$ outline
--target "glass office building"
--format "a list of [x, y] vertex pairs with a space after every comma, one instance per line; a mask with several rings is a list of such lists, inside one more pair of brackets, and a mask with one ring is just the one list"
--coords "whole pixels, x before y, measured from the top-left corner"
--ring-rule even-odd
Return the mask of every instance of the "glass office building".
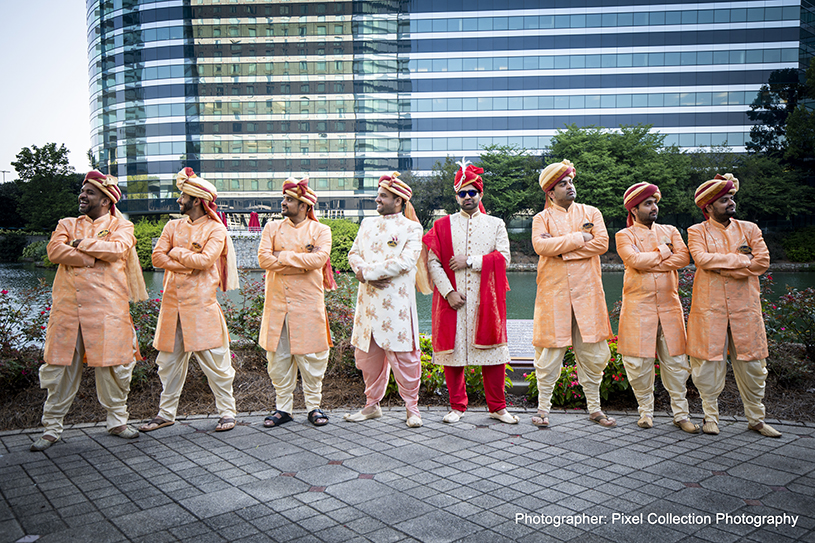
[[759, 88], [776, 69], [805, 67], [813, 51], [813, 5], [806, 0], [761, 0], [697, 2], [622, 0], [391, 0], [373, 1], [279, 0], [87, 0], [93, 155], [103, 168], [118, 176], [127, 197], [123, 210], [135, 215], [175, 211], [174, 176], [185, 165], [217, 185], [223, 209], [239, 212], [276, 208], [283, 181], [290, 176], [311, 178], [323, 215], [353, 218], [374, 213], [371, 200], [380, 174], [393, 170], [425, 173], [447, 156], [474, 158], [486, 145], [515, 145], [541, 155], [557, 130], [571, 124], [612, 128], [645, 122], [667, 136], [665, 141], [687, 149], [725, 143], [742, 152], [751, 124], [746, 113]]

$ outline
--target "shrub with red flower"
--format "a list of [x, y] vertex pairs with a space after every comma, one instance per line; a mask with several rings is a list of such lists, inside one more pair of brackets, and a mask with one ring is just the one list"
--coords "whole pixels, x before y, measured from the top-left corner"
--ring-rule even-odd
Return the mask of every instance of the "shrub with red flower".
[[37, 287], [17, 292], [11, 292], [6, 289], [0, 290], [0, 390], [7, 391], [25, 387], [38, 381], [38, 369], [42, 362], [42, 353], [51, 300], [51, 290], [49, 285], [42, 280]]

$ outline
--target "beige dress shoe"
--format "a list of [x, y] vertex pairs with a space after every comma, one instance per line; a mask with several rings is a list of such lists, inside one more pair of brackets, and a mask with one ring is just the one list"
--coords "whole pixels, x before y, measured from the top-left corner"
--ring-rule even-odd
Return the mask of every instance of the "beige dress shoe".
[[702, 428], [702, 432], [706, 434], [715, 435], [719, 435], [719, 429], [718, 425], [715, 421], [711, 421], [705, 420]]
[[673, 421], [673, 424], [685, 432], [693, 434], [698, 433], [700, 429], [699, 425], [693, 423], [688, 419], [684, 419], [679, 421]]
[[748, 424], [748, 429], [759, 433], [764, 436], [774, 438], [780, 438], [782, 435], [782, 433], [776, 430], [768, 424], [760, 421], [758, 425], [752, 426]]
[[443, 421], [445, 423], [454, 423], [459, 422], [464, 413], [459, 412], [455, 410], [451, 410], [449, 413], [444, 416]]
[[490, 412], [489, 417], [500, 421], [504, 423], [511, 424], [517, 424], [520, 420], [517, 416], [513, 415], [506, 411], [502, 415], [497, 412]]
[[[30, 451], [35, 452], [40, 452], [45, 450], [52, 446], [59, 439], [49, 435], [45, 434], [32, 443], [30, 447]], [[52, 439], [45, 439], [50, 438]]]
[[418, 428], [423, 426], [423, 423], [421, 417], [414, 415], [410, 415], [406, 420], [406, 425], [411, 428]]
[[382, 412], [380, 406], [377, 405], [376, 409], [369, 413], [363, 413], [364, 409], [357, 412], [353, 414], [346, 413], [344, 416], [344, 420], [350, 422], [361, 422], [366, 420], [379, 418], [382, 417]]
[[644, 415], [640, 417], [637, 423], [638, 427], [642, 428], [647, 429], [653, 428], [653, 420], [652, 416], [648, 415]]

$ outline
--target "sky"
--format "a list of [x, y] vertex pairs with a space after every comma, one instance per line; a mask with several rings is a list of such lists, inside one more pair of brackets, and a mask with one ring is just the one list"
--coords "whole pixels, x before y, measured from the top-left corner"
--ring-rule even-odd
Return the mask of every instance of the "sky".
[[50, 142], [65, 144], [69, 151], [69, 163], [80, 173], [90, 169], [86, 154], [90, 146], [90, 135], [86, 22], [86, 0], [0, 0], [0, 73], [5, 74], [0, 83], [0, 104], [5, 104], [6, 110], [0, 117], [0, 169], [9, 172], [0, 175], [0, 180], [11, 181], [17, 178], [11, 163], [22, 148], [36, 145], [40, 147]]

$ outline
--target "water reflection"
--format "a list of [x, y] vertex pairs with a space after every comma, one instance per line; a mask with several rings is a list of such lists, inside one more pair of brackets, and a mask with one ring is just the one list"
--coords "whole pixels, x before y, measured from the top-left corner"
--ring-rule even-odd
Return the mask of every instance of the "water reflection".
[[[532, 272], [509, 272], [508, 277], [511, 291], [507, 293], [507, 315], [509, 319], [532, 319], [536, 292], [536, 274]], [[0, 265], [0, 288], [13, 292], [35, 286], [40, 278], [45, 278], [49, 283], [53, 282], [55, 271], [35, 267], [31, 264], [5, 263]], [[800, 289], [815, 286], [815, 272], [772, 272], [775, 284], [774, 294], [777, 296], [785, 292], [787, 285]], [[608, 306], [612, 307], [621, 296], [623, 283], [623, 272], [603, 272], [603, 283]], [[417, 295], [417, 301], [420, 324], [420, 330], [428, 334], [431, 328], [430, 320], [432, 296]], [[145, 272], [144, 275], [148, 291], [156, 297], [162, 288], [163, 272]], [[264, 271], [255, 271], [248, 274], [253, 280], [263, 280]], [[233, 301], [239, 302], [241, 296], [236, 292], [227, 293]]]

